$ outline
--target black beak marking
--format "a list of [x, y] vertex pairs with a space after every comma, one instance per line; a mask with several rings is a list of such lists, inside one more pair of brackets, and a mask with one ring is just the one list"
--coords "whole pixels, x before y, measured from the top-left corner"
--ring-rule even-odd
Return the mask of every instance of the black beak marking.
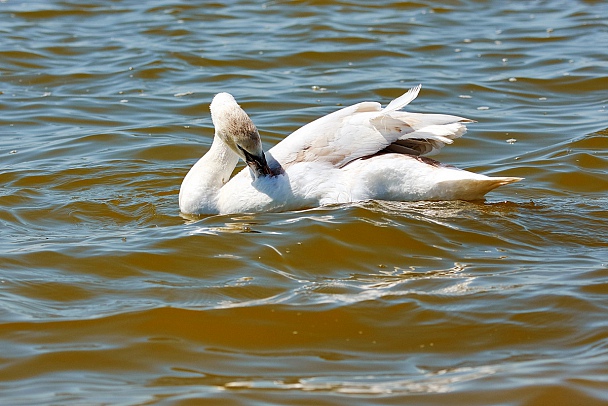
[[260, 156], [254, 155], [250, 153], [237, 144], [237, 146], [243, 153], [247, 164], [253, 171], [257, 177], [267, 176], [271, 176], [272, 172], [268, 166], [264, 153]]

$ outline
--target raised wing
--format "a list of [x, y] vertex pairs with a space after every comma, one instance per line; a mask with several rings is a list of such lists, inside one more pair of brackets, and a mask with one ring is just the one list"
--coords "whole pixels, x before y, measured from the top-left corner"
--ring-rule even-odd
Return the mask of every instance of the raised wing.
[[393, 101], [384, 110], [377, 102], [365, 102], [344, 108], [316, 120], [298, 129], [266, 153], [271, 166], [280, 164], [284, 169], [299, 162], [327, 162], [337, 167], [341, 167], [356, 159], [373, 155], [382, 152], [393, 152], [420, 155], [437, 153], [444, 145], [463, 135], [467, 128], [461, 123], [471, 121], [455, 116], [439, 114], [419, 114], [398, 111], [415, 99], [421, 87], [417, 86]]
[[393, 140], [382, 152], [389, 152], [404, 153], [414, 155], [433, 155], [437, 153], [447, 144], [452, 144], [453, 140], [462, 136], [467, 130], [464, 123], [475, 122], [468, 119], [456, 116], [440, 114], [427, 114], [403, 112], [393, 112], [393, 113], [375, 118], [371, 122], [380, 132], [387, 133], [386, 137]]
[[389, 144], [374, 127], [370, 125], [369, 119], [372, 114], [378, 114], [381, 110], [380, 104], [375, 102], [363, 102], [339, 110], [318, 119], [298, 129], [271, 149], [268, 154], [286, 168], [298, 162], [327, 162], [339, 167], [359, 157], [375, 153]]

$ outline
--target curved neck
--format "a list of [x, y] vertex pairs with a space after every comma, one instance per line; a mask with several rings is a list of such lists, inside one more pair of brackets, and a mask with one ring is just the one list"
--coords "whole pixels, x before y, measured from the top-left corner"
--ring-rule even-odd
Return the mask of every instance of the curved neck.
[[219, 137], [215, 136], [210, 149], [202, 158], [200, 158], [187, 174], [181, 185], [179, 196], [179, 206], [182, 213], [197, 214], [204, 214], [217, 213], [217, 199], [219, 191], [222, 187], [229, 179], [239, 159], [238, 155], [227, 146]]

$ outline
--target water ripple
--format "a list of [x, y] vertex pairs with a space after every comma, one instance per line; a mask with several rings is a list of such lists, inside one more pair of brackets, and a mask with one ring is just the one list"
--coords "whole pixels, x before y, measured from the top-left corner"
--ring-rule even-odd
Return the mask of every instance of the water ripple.
[[[173, 0], [146, 2], [0, 2], [0, 22], [0, 110], [0, 223], [2, 227], [0, 265], [0, 394], [10, 404], [136, 404], [145, 403], [322, 404], [555, 404], [573, 399], [582, 404], [605, 404], [607, 259], [607, 146], [605, 77], [606, 5], [596, 1], [528, 2], [471, 2], [386, 1], [380, 5], [356, 0], [194, 4]], [[525, 181], [495, 191], [483, 202], [365, 202], [283, 213], [203, 217], [181, 216], [177, 208], [178, 186], [191, 164], [207, 150], [214, 134], [207, 105], [216, 92], [232, 91], [259, 128], [267, 148], [300, 126], [347, 104], [368, 100], [388, 101], [420, 82], [424, 88], [411, 111], [451, 113], [477, 120], [465, 137], [443, 151], [439, 160], [485, 174], [525, 177]]]

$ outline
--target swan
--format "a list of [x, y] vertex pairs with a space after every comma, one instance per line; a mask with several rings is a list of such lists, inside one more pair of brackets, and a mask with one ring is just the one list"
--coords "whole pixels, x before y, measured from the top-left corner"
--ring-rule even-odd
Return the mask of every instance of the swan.
[[[445, 144], [450, 144], [466, 132], [466, 124], [474, 121], [452, 115], [411, 113], [400, 110], [417, 97], [421, 88], [420, 84], [382, 108], [378, 102], [362, 102], [336, 111], [299, 128], [264, 154], [258, 129], [230, 93], [219, 93], [213, 98], [210, 109], [215, 131], [213, 142], [207, 153], [195, 163], [183, 180], [179, 194], [179, 208], [184, 214], [228, 214], [295, 210], [331, 204], [370, 200], [414, 201], [427, 200], [478, 200], [492, 189], [523, 179], [515, 177], [490, 177], [444, 165], [425, 156], [437, 153]], [[249, 166], [230, 178], [240, 158]]]

